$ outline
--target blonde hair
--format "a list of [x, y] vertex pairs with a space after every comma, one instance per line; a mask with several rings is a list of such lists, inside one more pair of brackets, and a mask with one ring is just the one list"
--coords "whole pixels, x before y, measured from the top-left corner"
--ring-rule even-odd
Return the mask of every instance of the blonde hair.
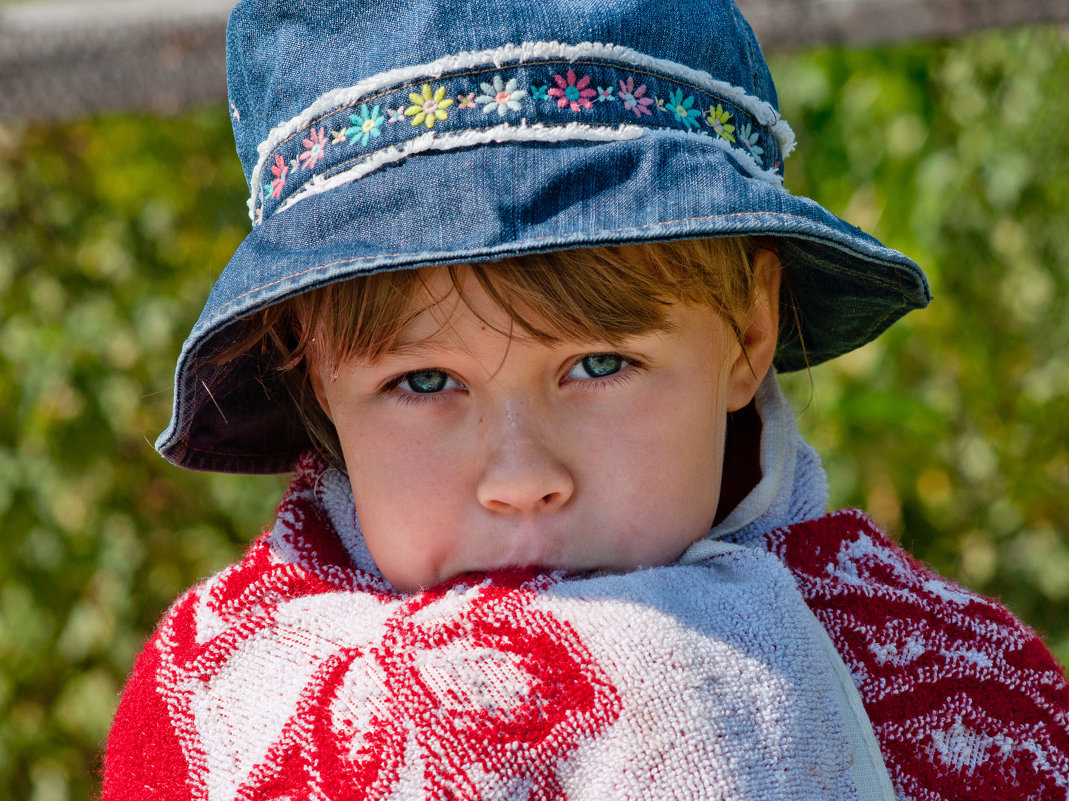
[[389, 352], [407, 323], [442, 297], [421, 306], [413, 301], [423, 293], [429, 298], [425, 269], [447, 270], [454, 290], [464, 300], [463, 279], [469, 272], [487, 294], [507, 315], [512, 325], [546, 345], [569, 339], [612, 343], [651, 331], [667, 329], [669, 308], [676, 303], [711, 308], [741, 337], [745, 318], [753, 306], [755, 293], [754, 254], [768, 242], [750, 237], [731, 237], [574, 249], [517, 256], [496, 262], [380, 272], [333, 283], [280, 302], [247, 318], [245, 334], [215, 359], [219, 363], [256, 350], [265, 368], [277, 370], [316, 448], [337, 467], [344, 469], [343, 455], [333, 424], [316, 399], [309, 377], [309, 366], [323, 363], [331, 371], [350, 359], [374, 361]]

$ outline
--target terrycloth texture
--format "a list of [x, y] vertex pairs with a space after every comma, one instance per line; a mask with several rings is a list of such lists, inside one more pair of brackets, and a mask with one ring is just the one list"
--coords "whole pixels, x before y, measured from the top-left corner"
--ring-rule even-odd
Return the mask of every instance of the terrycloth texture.
[[[172, 608], [139, 658], [117, 714], [106, 757], [104, 799], [227, 799], [486, 798], [718, 798], [701, 784], [736, 781], [739, 799], [760, 798], [776, 781], [778, 798], [833, 797], [851, 784], [837, 750], [801, 753], [777, 733], [822, 715], [817, 742], [843, 740], [831, 676], [795, 610], [768, 605], [785, 587], [783, 573], [760, 552], [779, 556], [849, 668], [871, 720], [898, 798], [921, 801], [1069, 799], [1069, 684], [1041, 642], [1004, 609], [933, 574], [894, 545], [858, 512], [822, 516], [827, 487], [817, 456], [797, 435], [790, 411], [772, 378], [760, 390], [762, 480], [732, 514], [672, 568], [580, 581], [501, 575], [493, 585], [468, 580], [431, 594], [401, 598], [389, 593], [359, 535], [345, 477], [307, 460], [282, 505], [275, 530], [255, 543], [243, 562], [191, 591]], [[792, 659], [777, 650], [752, 659], [758, 638], [711, 640], [734, 615], [750, 619], [760, 605], [763, 635], [775, 624]], [[716, 755], [732, 740], [755, 748], [728, 780]], [[802, 687], [777, 671], [782, 662], [816, 672]], [[803, 759], [828, 787], [791, 774]], [[721, 702], [725, 666], [732, 680], [734, 705]], [[686, 779], [685, 788], [657, 793], [656, 782]], [[699, 598], [684, 591], [699, 575], [706, 578]], [[744, 543], [751, 551], [724, 554], [728, 542]], [[798, 705], [781, 704], [793, 692]]]
[[795, 574], [804, 597], [826, 629], [852, 673], [866, 707], [899, 798], [920, 801], [1034, 801], [1069, 798], [1069, 689], [1064, 672], [1039, 639], [1001, 606], [940, 577], [893, 544], [861, 513], [848, 510], [767, 534], [762, 540]]
[[695, 564], [569, 579], [515, 573], [459, 580], [436, 590], [405, 596], [396, 594], [379, 578], [361, 542], [345, 478], [310, 456], [303, 459], [273, 531], [255, 543], [243, 562], [188, 593], [168, 614], [134, 672], [110, 739], [104, 799], [144, 798], [149, 789], [165, 798], [747, 799], [857, 799], [835, 672], [823, 650], [820, 635], [790, 573], [769, 552], [744, 548]]
[[[646, 571], [645, 601], [623, 606], [611, 588], [635, 591], [627, 576], [573, 583], [517, 576], [489, 585], [464, 582], [436, 593], [400, 599], [355, 566], [348, 550], [331, 535], [330, 514], [314, 497], [331, 497], [332, 473], [315, 489], [303, 471], [281, 510], [279, 527], [256, 542], [243, 562], [190, 592], [172, 608], [136, 664], [111, 732], [105, 767], [104, 799], [281, 798], [441, 798], [533, 798], [576, 797], [639, 798], [641, 784], [686, 776], [687, 785], [675, 798], [724, 797], [700, 787], [724, 742], [756, 740], [755, 774], [744, 773], [739, 781], [781, 780], [784, 797], [831, 797], [848, 783], [836, 759], [814, 760], [809, 769], [835, 781], [831, 790], [811, 783], [792, 796], [796, 776], [763, 774], [770, 752], [791, 749], [772, 735], [807, 716], [776, 706], [788, 688], [771, 661], [748, 658], [753, 642], [725, 642], [719, 647], [675, 649], [673, 640], [702, 641], [668, 610], [681, 599], [674, 578], [702, 571], [729, 590], [681, 607], [690, 617], [714, 606], [718, 614], [747, 614], [731, 604], [736, 579], [765, 574], [773, 596], [781, 574], [751, 552], [726, 556], [705, 567]], [[1014, 801], [1069, 798], [1069, 690], [1062, 671], [1037, 638], [1001, 607], [936, 576], [892, 544], [860, 513], [847, 511], [766, 533], [761, 541], [794, 573], [804, 598], [826, 627], [858, 684], [899, 798], [920, 801]], [[708, 716], [722, 685], [713, 673], [725, 666], [756, 685], [751, 708], [739, 700], [726, 718]], [[810, 643], [787, 626], [782, 640], [814, 659]], [[801, 696], [817, 702], [827, 691], [820, 670]], [[658, 701], [657, 718], [627, 706], [637, 696]], [[624, 683], [616, 661], [645, 670], [634, 686]], [[646, 760], [634, 762], [609, 748], [634, 746], [638, 741]], [[450, 788], [457, 769], [473, 765], [470, 785]], [[838, 736], [840, 722], [830, 715], [816, 732]], [[716, 732], [713, 742], [687, 737], [687, 729]], [[541, 766], [494, 772], [525, 758]], [[478, 786], [496, 779], [502, 791], [497, 797]], [[592, 767], [600, 747], [611, 766]], [[627, 609], [632, 625], [621, 626], [616, 615]], [[638, 621], [656, 622], [657, 632], [644, 631]], [[612, 608], [613, 623], [597, 616]], [[353, 669], [371, 665], [370, 677]]]

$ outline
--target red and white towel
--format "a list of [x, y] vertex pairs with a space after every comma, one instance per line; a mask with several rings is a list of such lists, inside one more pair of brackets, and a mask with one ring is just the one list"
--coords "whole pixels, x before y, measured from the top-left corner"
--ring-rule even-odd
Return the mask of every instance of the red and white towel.
[[698, 564], [571, 579], [514, 573], [468, 578], [416, 595], [397, 595], [370, 569], [359, 567], [331, 520], [347, 507], [345, 478], [310, 456], [302, 462], [273, 532], [257, 542], [244, 561], [192, 590], [168, 613], [132, 678], [111, 738], [105, 799], [141, 797], [148, 786], [164, 798], [347, 799], [856, 799], [853, 744], [844, 719], [837, 673], [790, 573], [768, 552], [740, 548]]
[[940, 801], [1034, 801], [1069, 798], [1069, 688], [1063, 672], [1037, 638], [1001, 606], [945, 581], [908, 556], [856, 511], [820, 516], [825, 488], [819, 462], [793, 431], [793, 420], [773, 385], [757, 397], [764, 422], [761, 483], [728, 521], [675, 565], [623, 574], [565, 578], [511, 573], [461, 579], [427, 592], [399, 596], [378, 574], [360, 535], [347, 479], [311, 454], [303, 458], [272, 530], [256, 541], [241, 562], [189, 591], [169, 611], [138, 660], [115, 718], [105, 762], [104, 801], [420, 799], [836, 799]]

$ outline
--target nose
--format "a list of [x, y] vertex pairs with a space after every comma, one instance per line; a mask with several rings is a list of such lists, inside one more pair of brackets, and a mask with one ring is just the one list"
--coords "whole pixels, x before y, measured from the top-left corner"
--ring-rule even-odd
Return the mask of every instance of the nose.
[[512, 408], [506, 410], [500, 426], [488, 434], [486, 463], [478, 484], [477, 493], [480, 504], [491, 511], [506, 514], [533, 514], [554, 511], [568, 503], [575, 490], [574, 479], [571, 472], [553, 445], [542, 435], [540, 427], [533, 424], [522, 411]]

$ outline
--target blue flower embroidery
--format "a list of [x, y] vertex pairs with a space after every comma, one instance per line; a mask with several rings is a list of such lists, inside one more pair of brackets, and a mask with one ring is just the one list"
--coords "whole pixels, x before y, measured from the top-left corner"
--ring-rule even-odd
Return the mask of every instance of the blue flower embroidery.
[[739, 127], [738, 135], [744, 145], [751, 151], [754, 156], [761, 156], [765, 150], [758, 144], [759, 132], [752, 131], [752, 127], [748, 122]]
[[598, 93], [597, 98], [597, 102], [605, 102], [614, 100], [614, 87], [598, 87], [597, 91]]
[[672, 112], [678, 121], [682, 123], [688, 130], [692, 127], [698, 128], [701, 115], [701, 108], [692, 108], [696, 99], [691, 95], [684, 99], [682, 89], [678, 89], [670, 94], [668, 102], [668, 110]]
[[483, 112], [487, 114], [496, 111], [499, 116], [503, 117], [510, 110], [517, 111], [521, 110], [520, 98], [526, 96], [526, 90], [519, 89], [517, 79], [511, 78], [506, 84], [500, 75], [495, 75], [490, 83], [481, 83], [482, 94], [475, 98], [475, 103], [483, 104]]
[[544, 100], [548, 99], [548, 84], [539, 86], [535, 85], [531, 85], [531, 96], [532, 100]]
[[380, 107], [376, 106], [369, 112], [367, 104], [362, 104], [359, 114], [350, 115], [350, 120], [354, 125], [346, 129], [345, 133], [350, 137], [350, 145], [359, 140], [362, 145], [367, 146], [370, 137], [379, 137], [381, 133], [381, 127], [385, 119], [380, 111]]

